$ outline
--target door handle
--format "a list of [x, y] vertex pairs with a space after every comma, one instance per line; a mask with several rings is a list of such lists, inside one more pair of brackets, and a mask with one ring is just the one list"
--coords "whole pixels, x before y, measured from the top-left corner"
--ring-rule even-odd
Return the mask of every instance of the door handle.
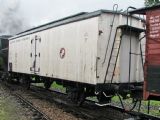
[[98, 67], [98, 61], [100, 58], [101, 57], [96, 57], [96, 78], [99, 78], [97, 71]]

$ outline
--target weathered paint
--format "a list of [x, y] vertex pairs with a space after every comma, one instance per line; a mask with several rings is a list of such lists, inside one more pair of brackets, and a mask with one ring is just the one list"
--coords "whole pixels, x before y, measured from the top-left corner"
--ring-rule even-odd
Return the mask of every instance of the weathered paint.
[[[99, 14], [98, 16], [58, 26], [48, 29], [25, 35], [18, 38], [14, 37], [9, 42], [9, 63], [12, 63], [13, 65], [12, 71], [22, 73], [33, 74], [35, 73], [39, 75], [53, 78], [57, 78], [67, 80], [84, 83], [95, 84], [104, 82], [104, 78], [113, 41], [115, 33], [116, 28], [120, 25], [126, 25], [126, 17], [120, 14], [116, 14], [115, 22], [113, 26], [113, 29], [111, 37], [111, 41], [109, 45], [109, 51], [107, 54], [106, 60], [104, 64], [102, 64], [104, 57], [110, 29], [110, 24], [113, 18], [113, 13], [105, 13], [103, 14]], [[128, 77], [128, 57], [129, 53], [128, 49], [128, 35], [127, 33], [122, 42], [123, 43], [118, 60], [116, 67], [116, 70], [113, 83], [128, 83], [127, 75]], [[143, 82], [143, 77], [142, 73], [138, 73], [142, 68], [138, 66], [141, 65], [140, 56], [138, 57], [133, 57], [131, 71], [132, 76], [131, 83], [139, 82]], [[133, 52], [139, 53], [139, 36], [133, 34], [132, 37], [133, 46], [132, 48]], [[132, 26], [142, 28], [142, 22], [136, 18], [132, 18]], [[38, 37], [35, 45], [35, 39], [36, 35]], [[66, 51], [64, 56], [61, 50]], [[34, 60], [35, 54], [36, 56], [36, 64], [34, 63], [35, 59]], [[111, 83], [108, 79], [105, 83]], [[117, 39], [120, 39], [120, 33]], [[30, 69], [35, 66], [34, 70]], [[35, 53], [35, 46], [36, 47], [36, 55]], [[96, 60], [98, 56], [100, 59]], [[32, 57], [30, 56], [32, 52]], [[99, 78], [96, 76], [98, 74]], [[128, 54], [126, 53], [128, 50]]]
[[160, 68], [160, 13], [160, 9], [154, 9], [156, 10], [151, 10], [146, 12], [147, 26], [147, 33], [146, 50], [145, 68], [145, 73], [144, 90], [144, 99], [148, 99], [150, 95], [156, 96], [160, 96], [160, 92], [158, 92], [160, 88], [159, 87], [159, 79], [158, 75], [160, 75], [158, 68]]
[[[10, 41], [9, 45], [10, 49], [9, 56], [9, 63], [13, 63], [13, 71], [22, 73], [33, 74], [34, 70], [30, 71], [30, 67], [34, 66], [35, 44], [35, 36], [38, 36], [41, 40], [41, 42], [37, 41], [36, 44], [37, 42], [36, 48], [37, 46], [36, 55], [37, 53], [36, 62], [36, 70], [37, 72], [40, 67], [40, 71], [35, 73], [41, 76], [52, 77], [57, 78], [74, 81], [82, 82], [87, 83], [96, 84], [96, 73], [95, 68], [97, 52], [98, 29], [98, 17], [97, 17], [85, 20], [64, 25], [50, 29], [46, 30], [33, 34], [18, 38]], [[65, 57], [62, 59], [60, 55], [60, 52], [63, 47], [65, 50]], [[30, 55], [32, 52], [32, 58]], [[40, 52], [40, 56], [38, 55]], [[32, 40], [32, 45], [31, 43]]]

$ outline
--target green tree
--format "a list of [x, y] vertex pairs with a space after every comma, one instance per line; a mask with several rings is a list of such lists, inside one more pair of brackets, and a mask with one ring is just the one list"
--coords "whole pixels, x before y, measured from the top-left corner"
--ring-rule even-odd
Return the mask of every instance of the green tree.
[[145, 6], [151, 6], [156, 5], [160, 3], [160, 0], [145, 0]]

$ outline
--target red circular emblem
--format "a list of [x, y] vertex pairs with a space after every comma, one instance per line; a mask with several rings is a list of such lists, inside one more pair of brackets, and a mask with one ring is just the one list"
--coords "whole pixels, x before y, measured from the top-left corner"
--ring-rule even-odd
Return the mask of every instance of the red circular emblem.
[[62, 60], [65, 56], [65, 48], [61, 48], [60, 51], [60, 57]]

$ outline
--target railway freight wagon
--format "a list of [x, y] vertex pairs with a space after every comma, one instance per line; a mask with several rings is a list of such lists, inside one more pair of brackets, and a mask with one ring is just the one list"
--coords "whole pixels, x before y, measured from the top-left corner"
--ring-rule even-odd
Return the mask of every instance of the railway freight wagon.
[[152, 99], [156, 100], [160, 100], [160, 5], [157, 5], [157, 6], [142, 8], [132, 11], [130, 11], [130, 14], [140, 14], [146, 16], [146, 52], [144, 72], [145, 73], [144, 80], [144, 96], [143, 94], [144, 99], [148, 100]]
[[0, 37], [0, 74], [1, 78], [5, 76], [4, 75], [3, 73], [6, 73], [8, 70], [8, 38], [12, 36], [7, 35], [3, 35], [1, 36]]
[[[126, 91], [132, 90], [134, 91], [138, 87], [142, 87], [143, 80], [142, 59], [140, 53], [145, 51], [140, 49], [142, 47], [139, 40], [144, 31], [143, 28], [143, 20], [136, 17], [127, 17], [126, 14], [114, 11], [101, 10], [89, 13], [81, 13], [52, 22], [20, 33], [9, 39], [9, 55], [8, 68], [11, 77], [21, 80], [22, 78], [28, 82], [26, 83], [35, 82], [44, 82], [47, 89], [53, 81], [66, 87], [71, 99], [80, 100], [88, 96], [96, 96], [100, 102], [109, 101], [112, 96], [116, 93], [122, 93], [122, 95], [126, 95]], [[141, 40], [144, 46], [145, 40]]]

